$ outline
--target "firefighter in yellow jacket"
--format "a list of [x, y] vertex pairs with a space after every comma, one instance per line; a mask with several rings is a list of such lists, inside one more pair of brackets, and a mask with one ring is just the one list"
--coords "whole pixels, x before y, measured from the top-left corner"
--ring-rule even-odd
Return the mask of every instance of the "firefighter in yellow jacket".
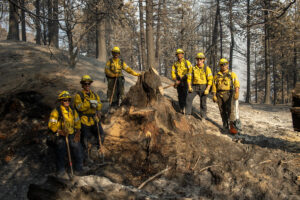
[[93, 144], [97, 143], [100, 147], [98, 135], [98, 127], [100, 132], [102, 143], [104, 139], [104, 132], [97, 114], [97, 111], [100, 111], [102, 107], [102, 104], [99, 96], [90, 89], [91, 85], [93, 81], [89, 75], [83, 75], [80, 82], [82, 86], [83, 90], [79, 92], [75, 95], [75, 99], [74, 106], [78, 112], [80, 117], [81, 123], [81, 130], [82, 134], [81, 141], [84, 151], [85, 155], [85, 160], [92, 161], [88, 159], [88, 144]]
[[80, 119], [77, 112], [70, 107], [71, 97], [70, 93], [68, 91], [64, 91], [59, 94], [58, 99], [60, 101], [60, 105], [51, 112], [50, 117], [48, 124], [49, 129], [57, 136], [55, 142], [56, 140], [56, 163], [57, 171], [58, 175], [63, 175], [65, 172], [65, 158], [67, 154], [67, 150], [65, 137], [68, 137], [72, 157], [74, 158], [74, 166], [75, 172], [82, 172], [83, 168], [82, 169], [83, 158], [82, 147], [80, 141], [80, 134], [81, 124]]
[[240, 84], [238, 80], [237, 75], [233, 72], [229, 71], [228, 66], [229, 65], [228, 61], [224, 58], [223, 58], [219, 60], [220, 71], [214, 76], [213, 83], [212, 91], [213, 95], [213, 101], [218, 103], [218, 105], [222, 119], [223, 123], [223, 128], [228, 131], [229, 125], [228, 121], [232, 122], [235, 121], [235, 117], [233, 112], [233, 100], [238, 100], [239, 96], [239, 92]]
[[120, 57], [119, 59], [120, 53], [120, 48], [118, 47], [113, 47], [112, 52], [112, 58], [109, 59], [106, 64], [105, 71], [108, 83], [107, 96], [109, 103], [112, 97], [111, 106], [119, 106], [119, 100], [121, 97], [121, 101], [124, 97], [124, 88], [125, 80], [123, 75], [122, 70], [124, 70], [128, 73], [134, 76], [140, 76], [140, 73], [135, 72], [135, 71], [128, 66]]
[[184, 58], [184, 51], [181, 49], [177, 49], [176, 51], [177, 61], [173, 64], [171, 73], [173, 81], [175, 82], [175, 86], [177, 89], [180, 112], [184, 114], [184, 112], [186, 104], [186, 99], [188, 91], [187, 80], [187, 75], [189, 71], [192, 67], [192, 65], [189, 61]]
[[206, 117], [207, 108], [206, 104], [207, 96], [212, 85], [213, 76], [210, 68], [204, 64], [205, 60], [205, 55], [202, 53], [198, 53], [196, 56], [196, 65], [191, 68], [187, 76], [188, 88], [189, 93], [188, 93], [186, 105], [186, 114], [191, 116], [193, 99], [194, 99], [196, 95], [199, 95], [200, 99], [200, 113], [201, 117], [205, 119], [207, 116]]

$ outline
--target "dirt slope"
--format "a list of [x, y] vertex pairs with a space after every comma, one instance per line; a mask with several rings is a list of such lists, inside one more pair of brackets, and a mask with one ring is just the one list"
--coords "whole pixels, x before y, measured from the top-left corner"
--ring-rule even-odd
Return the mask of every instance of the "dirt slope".
[[[201, 131], [196, 135], [185, 134], [183, 138], [193, 140], [190, 146], [179, 145], [183, 140], [172, 131], [162, 137], [171, 144], [176, 145], [178, 156], [174, 155], [176, 159], [181, 158], [180, 168], [167, 174], [145, 186], [144, 191], [158, 196], [162, 199], [181, 199], [185, 198], [198, 199], [239, 199], [299, 199], [300, 175], [300, 135], [292, 130], [291, 117], [287, 106], [241, 105], [240, 110], [241, 119], [243, 124], [243, 131], [241, 135], [233, 137], [220, 131], [221, 120], [217, 106], [209, 98], [208, 103], [208, 120], [201, 122], [194, 116], [188, 123], [197, 130], [200, 124], [205, 123], [205, 132]], [[33, 183], [43, 183], [46, 179], [45, 174], [52, 173], [55, 169], [52, 149], [46, 145], [47, 126], [47, 119], [50, 111], [53, 107], [58, 91], [67, 89], [74, 93], [80, 89], [79, 81], [82, 74], [90, 74], [95, 80], [92, 88], [105, 99], [106, 87], [104, 72], [104, 63], [100, 63], [94, 59], [82, 57], [74, 71], [66, 67], [66, 56], [64, 52], [38, 46], [29, 43], [1, 41], [0, 46], [0, 71], [1, 75], [0, 86], [0, 182], [0, 199], [25, 199], [29, 185]], [[129, 151], [126, 153], [106, 158], [108, 163], [114, 163], [94, 168], [91, 174], [108, 177], [112, 181], [120, 184], [137, 186], [154, 173], [164, 168], [166, 163], [162, 162], [160, 157], [153, 154], [151, 158], [154, 162], [159, 161], [153, 171], [144, 172], [144, 168], [127, 164], [128, 160], [135, 161], [135, 154]], [[110, 117], [114, 124], [103, 124], [111, 139], [107, 140], [108, 149], [119, 149], [114, 146], [113, 139], [117, 141], [123, 140], [120, 135], [126, 135], [133, 126], [139, 132], [136, 120], [124, 121], [123, 114], [127, 112], [123, 108]], [[177, 100], [175, 88], [165, 89], [165, 95], [176, 109]], [[126, 75], [126, 91], [136, 82], [137, 78]], [[198, 97], [194, 102], [195, 111], [197, 112], [199, 105]], [[163, 86], [171, 83], [168, 79], [162, 78]], [[130, 132], [135, 139], [134, 132]], [[191, 152], [196, 153], [183, 156]]]

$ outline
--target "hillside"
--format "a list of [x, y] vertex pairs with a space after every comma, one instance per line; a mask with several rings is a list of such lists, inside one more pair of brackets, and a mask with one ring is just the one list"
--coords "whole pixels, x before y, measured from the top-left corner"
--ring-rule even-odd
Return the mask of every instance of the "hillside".
[[[96, 163], [86, 177], [75, 179], [69, 187], [74, 187], [75, 182], [85, 181], [98, 192], [107, 190], [115, 199], [129, 197], [116, 194], [121, 190], [125, 194], [135, 195], [136, 199], [182, 199], [186, 198], [195, 199], [299, 199], [300, 175], [300, 134], [293, 131], [291, 116], [288, 106], [283, 105], [277, 106], [240, 104], [240, 115], [243, 126], [243, 132], [237, 136], [229, 135], [221, 131], [221, 120], [217, 106], [208, 98], [208, 120], [201, 121], [196, 114], [199, 107], [199, 101], [198, 96], [194, 101], [195, 114], [190, 121], [186, 120], [184, 116], [175, 112], [177, 103], [176, 91], [172, 87], [164, 90], [164, 97], [149, 109], [153, 109], [157, 114], [155, 128], [159, 129], [157, 138], [158, 150], [150, 152], [149, 161], [145, 163], [143, 159], [148, 150], [144, 152], [145, 142], [141, 129], [143, 125], [136, 118], [140, 112], [149, 112], [147, 110], [123, 107], [111, 115], [103, 115], [104, 128], [108, 135], [104, 145], [108, 151], [105, 165], [95, 158]], [[66, 52], [28, 43], [0, 41], [0, 70], [1, 76], [0, 89], [0, 199], [26, 199], [28, 190], [30, 184], [42, 184], [55, 169], [54, 159], [51, 147], [46, 145], [48, 117], [60, 90], [69, 90], [73, 94], [80, 89], [80, 77], [85, 74], [90, 74], [95, 80], [91, 88], [99, 94], [102, 99], [106, 98], [106, 85], [104, 71], [104, 63], [100, 63], [96, 59], [81, 57], [75, 69], [68, 69], [66, 61]], [[151, 182], [141, 190], [135, 189], [148, 178], [167, 167], [173, 168], [169, 172]], [[126, 74], [126, 92], [136, 83], [137, 78]], [[175, 123], [170, 125], [165, 121], [157, 119], [163, 119], [165, 112]], [[170, 80], [161, 76], [161, 81], [163, 86], [170, 84]], [[113, 199], [104, 195], [102, 199]], [[108, 105], [104, 102], [104, 112]], [[127, 145], [134, 141], [135, 146]], [[75, 190], [74, 195], [82, 192]], [[111, 187], [105, 189], [107, 185]]]

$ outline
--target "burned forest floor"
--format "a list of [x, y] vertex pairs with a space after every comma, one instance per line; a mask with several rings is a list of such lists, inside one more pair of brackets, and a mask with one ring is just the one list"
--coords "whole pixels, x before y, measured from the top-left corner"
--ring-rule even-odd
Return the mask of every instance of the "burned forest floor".
[[[208, 97], [208, 120], [199, 120], [199, 100], [197, 96], [193, 103], [193, 116], [189, 118], [176, 112], [178, 103], [176, 90], [172, 87], [165, 90], [159, 100], [146, 107], [136, 107], [132, 105], [124, 105], [111, 114], [107, 113], [108, 103], [103, 101], [102, 124], [107, 135], [104, 142], [105, 156], [99, 157], [96, 148], [92, 149], [91, 156], [95, 163], [89, 165], [90, 170], [83, 176], [68, 180], [56, 180], [54, 175], [55, 169], [55, 160], [53, 148], [47, 139], [49, 134], [47, 124], [50, 112], [55, 106], [54, 102], [59, 91], [68, 90], [73, 94], [80, 89], [79, 81], [82, 75], [90, 74], [95, 80], [91, 88], [99, 94], [101, 99], [106, 99], [106, 86], [103, 63], [91, 58], [81, 57], [75, 69], [69, 69], [67, 65], [66, 52], [34, 45], [29, 43], [0, 41], [0, 71], [1, 75], [0, 88], [0, 199], [33, 199], [41, 191], [55, 199], [300, 199], [300, 134], [293, 131], [291, 116], [288, 105], [276, 105], [276, 106], [240, 103], [240, 115], [243, 131], [238, 135], [231, 135], [221, 130], [222, 123], [217, 105]], [[127, 92], [134, 94], [134, 86], [140, 81], [135, 77], [125, 75]], [[142, 183], [159, 172], [164, 172], [141, 187]], [[169, 79], [161, 77], [161, 85], [165, 86], [171, 83]]]

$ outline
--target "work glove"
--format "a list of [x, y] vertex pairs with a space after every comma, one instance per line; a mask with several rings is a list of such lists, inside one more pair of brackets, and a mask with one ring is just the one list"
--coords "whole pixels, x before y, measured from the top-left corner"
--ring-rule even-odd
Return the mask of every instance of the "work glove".
[[97, 108], [98, 103], [97, 100], [89, 100], [90, 103], [92, 108]]
[[188, 92], [191, 93], [193, 92], [193, 88], [190, 86], [189, 85]]
[[239, 98], [239, 92], [236, 92], [234, 95], [234, 100], [238, 100]]
[[80, 130], [77, 130], [74, 137], [74, 142], [77, 143], [80, 141], [80, 133], [81, 135]]
[[57, 133], [61, 136], [67, 136], [67, 133], [66, 132], [62, 130], [58, 130]]
[[208, 95], [209, 94], [209, 90], [206, 89], [204, 92], [204, 95]]
[[217, 96], [215, 94], [213, 97], [213, 102], [215, 102], [216, 104], [217, 100]]

